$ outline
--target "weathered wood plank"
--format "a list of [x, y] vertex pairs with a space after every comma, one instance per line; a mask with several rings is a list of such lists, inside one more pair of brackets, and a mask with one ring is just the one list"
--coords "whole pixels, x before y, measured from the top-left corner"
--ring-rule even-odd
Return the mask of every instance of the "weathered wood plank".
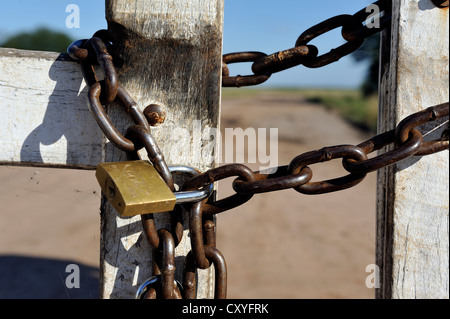
[[[378, 195], [377, 264], [381, 270], [381, 287], [377, 292], [377, 298], [449, 298], [449, 152], [445, 151], [431, 156], [412, 158], [380, 172], [378, 179]], [[406, 116], [425, 108], [449, 101], [449, 30], [448, 9], [437, 9], [430, 0], [393, 0], [393, 20], [391, 34], [385, 33], [383, 40], [383, 58], [381, 79], [380, 120], [379, 129], [384, 132], [393, 128]], [[443, 125], [426, 136], [426, 140], [440, 138], [444, 129], [448, 127], [448, 118], [442, 121]], [[422, 131], [427, 132], [432, 126], [423, 126]]]
[[58, 167], [93, 168], [102, 160], [102, 135], [88, 108], [85, 85], [79, 64], [71, 61], [63, 54], [0, 48], [0, 108], [1, 112], [0, 123], [0, 163], [12, 165], [37, 165]]
[[[151, 130], [169, 164], [183, 164], [205, 170], [215, 165], [214, 158], [202, 156], [204, 145], [201, 134], [205, 128], [218, 128], [220, 97], [223, 9], [223, 0], [140, 0], [134, 1], [106, 0], [106, 16], [110, 33], [113, 37], [115, 64], [119, 66], [119, 81], [142, 108], [151, 103], [164, 105], [167, 112], [166, 123]], [[118, 216], [108, 203], [103, 203], [102, 210], [101, 269], [101, 298], [132, 298], [140, 284], [151, 276], [151, 249], [142, 231], [140, 216], [125, 219]], [[176, 250], [176, 279], [181, 281], [183, 269], [184, 258], [190, 249], [187, 218], [185, 224], [185, 235]], [[199, 272], [198, 298], [212, 298], [212, 274], [209, 270]], [[120, 130], [125, 130], [131, 122], [119, 108], [112, 108], [109, 114]], [[111, 147], [105, 147], [105, 161], [117, 161], [125, 158], [123, 153]], [[155, 214], [157, 228], [164, 227], [169, 228], [170, 220], [168, 214]]]

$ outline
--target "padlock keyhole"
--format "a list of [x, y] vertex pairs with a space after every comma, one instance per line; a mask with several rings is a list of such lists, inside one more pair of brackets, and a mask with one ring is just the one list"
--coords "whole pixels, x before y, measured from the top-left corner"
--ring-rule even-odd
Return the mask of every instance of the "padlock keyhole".
[[116, 192], [116, 187], [113, 181], [109, 179], [107, 183], [108, 196], [111, 198], [113, 198], [115, 196]]

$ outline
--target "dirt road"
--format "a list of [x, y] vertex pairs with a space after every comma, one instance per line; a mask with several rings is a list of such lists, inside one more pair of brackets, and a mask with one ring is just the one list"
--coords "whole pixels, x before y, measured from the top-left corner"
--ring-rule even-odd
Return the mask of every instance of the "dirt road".
[[[303, 195], [291, 190], [256, 196], [244, 206], [220, 215], [218, 221], [217, 247], [225, 256], [228, 267], [228, 298], [279, 298], [288, 299], [311, 298], [373, 298], [374, 292], [366, 287], [366, 266], [374, 263], [375, 239], [375, 190], [376, 174], [371, 174], [357, 187], [337, 193], [314, 196]], [[0, 298], [98, 298], [99, 237], [99, 213], [100, 191], [92, 171], [82, 171], [34, 168], [0, 167], [0, 194], [3, 207], [0, 219]], [[262, 94], [255, 97], [238, 97], [223, 101], [222, 127], [261, 128], [279, 128], [278, 165], [286, 165], [296, 155], [323, 147], [338, 144], [354, 144], [364, 141], [367, 136], [352, 127], [335, 115], [316, 105], [307, 103], [295, 95]], [[314, 181], [345, 175], [339, 160], [313, 166]], [[67, 277], [66, 266], [73, 263], [80, 267], [81, 281], [79, 289], [67, 289], [65, 283]], [[226, 182], [219, 184], [219, 198], [230, 194], [230, 189]], [[260, 165], [251, 163], [252, 168]]]

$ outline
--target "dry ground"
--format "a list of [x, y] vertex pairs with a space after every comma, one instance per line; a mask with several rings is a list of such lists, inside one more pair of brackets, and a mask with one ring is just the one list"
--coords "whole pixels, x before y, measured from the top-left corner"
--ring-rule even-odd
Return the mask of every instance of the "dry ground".
[[[371, 174], [355, 188], [332, 194], [313, 196], [302, 195], [292, 190], [256, 196], [244, 206], [220, 215], [218, 221], [217, 247], [225, 256], [228, 267], [228, 298], [278, 298], [289, 299], [312, 298], [373, 298], [374, 292], [366, 287], [366, 266], [374, 263], [375, 241], [375, 192], [376, 174]], [[98, 286], [99, 246], [99, 214], [100, 192], [93, 171], [82, 171], [34, 168], [0, 167], [0, 194], [3, 207], [0, 217], [0, 298], [96, 298]], [[309, 104], [296, 95], [263, 94], [256, 97], [236, 97], [223, 101], [222, 127], [279, 128], [279, 165], [286, 165], [296, 155], [323, 147], [338, 144], [354, 144], [364, 141], [367, 136], [349, 125], [336, 115], [317, 105]], [[345, 173], [338, 160], [326, 164], [312, 165], [315, 180], [340, 176]], [[66, 266], [73, 263], [79, 265], [82, 277], [80, 289], [65, 289]], [[230, 193], [229, 185], [221, 183], [219, 187], [220, 198]]]

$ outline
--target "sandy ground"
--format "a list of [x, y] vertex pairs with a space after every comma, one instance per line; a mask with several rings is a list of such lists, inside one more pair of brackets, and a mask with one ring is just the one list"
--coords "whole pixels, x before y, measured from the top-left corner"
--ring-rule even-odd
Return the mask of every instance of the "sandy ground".
[[[228, 267], [228, 298], [265, 298], [288, 299], [319, 298], [373, 298], [374, 291], [366, 287], [366, 266], [374, 263], [375, 239], [375, 200], [376, 174], [371, 174], [355, 188], [332, 194], [313, 196], [303, 195], [291, 190], [256, 196], [243, 206], [218, 216], [217, 248], [225, 255]], [[100, 191], [92, 171], [13, 167], [0, 167], [0, 194], [3, 207], [0, 217], [0, 298], [98, 298], [99, 239], [99, 217]], [[335, 115], [316, 105], [306, 103], [297, 96], [263, 95], [257, 97], [241, 97], [229, 99], [223, 102], [222, 127], [279, 128], [279, 165], [287, 165], [296, 155], [326, 146], [338, 144], [354, 144], [364, 141], [367, 136], [352, 127]], [[347, 174], [340, 166], [340, 160], [313, 166], [314, 181]], [[66, 267], [71, 264], [79, 265], [81, 277], [81, 289], [67, 289], [65, 283], [67, 276]], [[230, 186], [225, 183], [219, 184], [219, 198], [231, 194]], [[261, 164], [251, 164], [256, 169]]]

